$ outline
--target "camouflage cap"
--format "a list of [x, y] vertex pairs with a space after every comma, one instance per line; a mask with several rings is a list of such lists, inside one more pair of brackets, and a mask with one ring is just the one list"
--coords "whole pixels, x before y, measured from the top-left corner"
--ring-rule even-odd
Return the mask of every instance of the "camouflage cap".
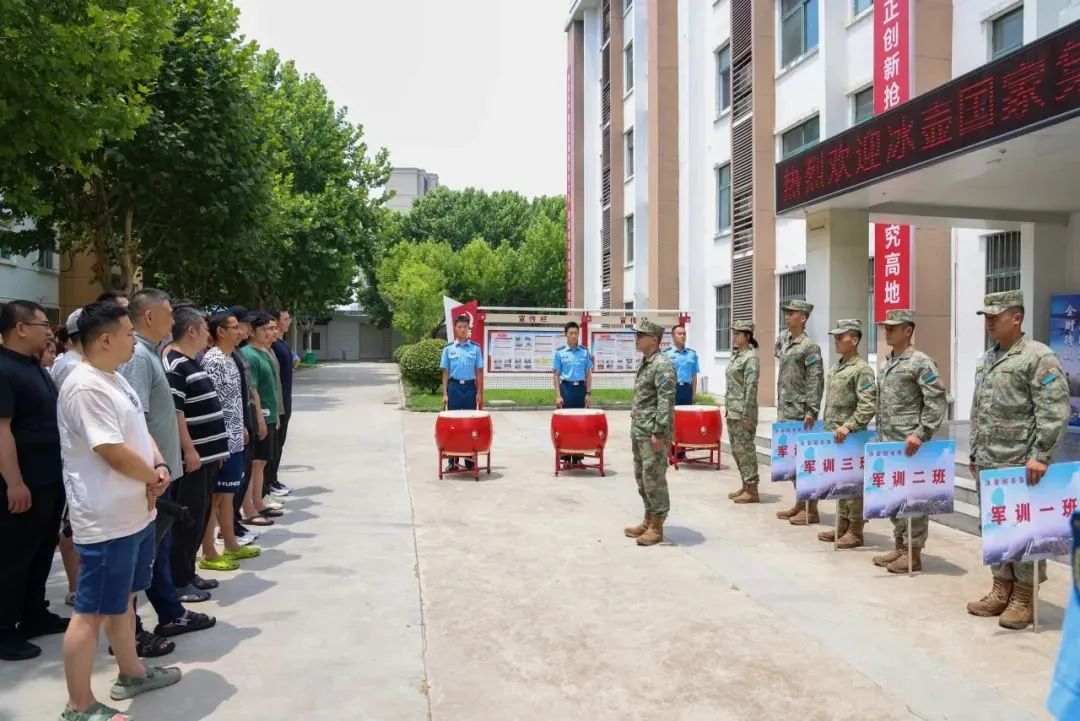
[[664, 328], [657, 324], [647, 320], [641, 320], [633, 327], [636, 332], [641, 334], [652, 335], [658, 338], [662, 338], [664, 333]]
[[829, 331], [831, 335], [838, 336], [848, 332], [857, 332], [861, 335], [863, 332], [863, 322], [859, 319], [846, 319], [842, 320], [838, 320], [833, 330]]
[[814, 307], [813, 305], [803, 300], [794, 299], [786, 301], [782, 305], [782, 310], [800, 311], [809, 315], [813, 311]]
[[1022, 291], [1016, 290], [987, 294], [984, 298], [984, 307], [976, 312], [979, 315], [998, 315], [1005, 312], [1010, 308], [1024, 306], [1024, 300]]
[[914, 311], [895, 309], [887, 311], [885, 320], [880, 323], [883, 325], [890, 326], [894, 326], [906, 324], [915, 324], [915, 316]]
[[731, 330], [746, 332], [753, 335], [755, 331], [755, 325], [753, 321], [743, 320], [735, 320], [731, 326]]

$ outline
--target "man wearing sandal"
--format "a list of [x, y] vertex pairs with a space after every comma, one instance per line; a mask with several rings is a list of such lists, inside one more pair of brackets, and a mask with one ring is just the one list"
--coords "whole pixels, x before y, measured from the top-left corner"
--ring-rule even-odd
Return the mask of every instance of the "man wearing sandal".
[[130, 717], [97, 701], [91, 687], [91, 677], [102, 627], [115, 652], [120, 673], [109, 694], [113, 700], [129, 699], [139, 694], [179, 682], [180, 669], [145, 666], [137, 655], [133, 603], [137, 593], [150, 587], [154, 559], [156, 502], [172, 481], [167, 466], [149, 432], [138, 395], [116, 370], [133, 355], [135, 336], [127, 309], [109, 301], [86, 305], [78, 321], [86, 359], [70, 375], [58, 400], [58, 421], [64, 464], [64, 479], [79, 564], [75, 612], [64, 638], [63, 658], [69, 698], [60, 721], [126, 721]]

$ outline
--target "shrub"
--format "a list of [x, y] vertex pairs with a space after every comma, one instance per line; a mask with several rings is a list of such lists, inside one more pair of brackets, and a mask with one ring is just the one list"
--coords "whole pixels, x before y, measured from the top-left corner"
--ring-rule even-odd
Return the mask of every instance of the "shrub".
[[403, 343], [396, 348], [393, 352], [393, 361], [400, 365], [405, 353], [412, 348], [414, 344], [407, 344]]
[[443, 348], [446, 344], [445, 340], [435, 339], [426, 339], [410, 346], [407, 352], [403, 354], [400, 364], [401, 374], [405, 381], [422, 390], [433, 392], [441, 386], [441, 377], [440, 362]]

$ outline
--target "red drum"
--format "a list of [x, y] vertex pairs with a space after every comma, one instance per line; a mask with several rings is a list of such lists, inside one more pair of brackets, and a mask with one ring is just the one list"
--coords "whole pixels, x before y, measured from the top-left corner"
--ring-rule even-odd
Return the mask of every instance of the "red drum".
[[[493, 433], [492, 421], [489, 413], [481, 410], [455, 410], [438, 413], [435, 429], [435, 435], [439, 456], [439, 477], [443, 477], [442, 461], [449, 458], [469, 458], [476, 462], [479, 455], [487, 455], [487, 471], [490, 475], [490, 455]], [[476, 476], [480, 464], [476, 463], [473, 469], [465, 469]]]
[[[674, 410], [674, 436], [672, 446], [671, 460], [677, 470], [681, 463], [705, 463], [720, 468], [720, 447], [723, 423], [720, 408], [715, 406], [700, 405], [676, 406]], [[686, 451], [707, 451], [708, 457], [691, 457]]]
[[585, 465], [579, 461], [566, 464], [565, 468], [596, 468], [604, 476], [603, 454], [608, 435], [608, 426], [605, 412], [600, 409], [556, 409], [552, 417], [550, 428], [552, 442], [555, 449], [555, 472], [557, 477], [562, 467], [560, 456], [586, 456], [598, 458], [599, 463], [594, 465]]

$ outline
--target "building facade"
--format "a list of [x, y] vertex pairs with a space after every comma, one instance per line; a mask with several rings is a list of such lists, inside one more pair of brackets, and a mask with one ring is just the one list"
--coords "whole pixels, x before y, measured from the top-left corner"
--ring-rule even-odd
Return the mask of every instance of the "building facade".
[[394, 168], [385, 188], [395, 193], [386, 204], [388, 208], [402, 212], [410, 210], [414, 201], [439, 186], [439, 176], [419, 168]]
[[[568, 19], [568, 196], [572, 209], [568, 247], [574, 305], [617, 307], [620, 298], [640, 309], [676, 307], [690, 312], [689, 343], [698, 350], [709, 391], [722, 394], [733, 318], [755, 318], [764, 361], [759, 401], [773, 403], [775, 379], [770, 348], [783, 319], [778, 307], [785, 299], [804, 298], [817, 306], [809, 328], [829, 359], [828, 329], [837, 318], [873, 319], [875, 222], [911, 225], [910, 301], [920, 320], [915, 343], [937, 359], [951, 394], [953, 419], [968, 418], [976, 362], [984, 349], [982, 321], [975, 313], [987, 291], [1022, 288], [1030, 299], [1026, 323], [1031, 336], [1046, 341], [1049, 293], [1080, 290], [1080, 272], [1071, 286], [1065, 275], [1080, 255], [1075, 219], [1069, 215], [995, 211], [989, 197], [977, 204], [981, 209], [906, 208], [868, 200], [859, 207], [824, 202], [777, 214], [777, 164], [813, 154], [812, 150], [874, 118], [875, 110], [875, 0], [676, 0], [634, 0], [628, 3], [575, 0]], [[913, 99], [1080, 19], [1079, 0], [905, 0], [909, 16], [909, 94]], [[676, 26], [675, 141], [648, 126], [665, 118], [653, 99], [662, 93], [652, 87], [664, 62], [648, 44], [665, 17]], [[640, 186], [653, 187], [655, 168], [677, 166], [675, 211]], [[1038, 186], [1073, 183], [1065, 165], [1045, 169]], [[656, 293], [665, 270], [676, 279], [677, 298]], [[872, 333], [863, 347], [872, 360], [887, 347]], [[1004, 173], [995, 181], [1020, 193], [1034, 190]], [[624, 135], [633, 127], [633, 173], [619, 166], [630, 155]], [[625, 194], [604, 194], [608, 177], [623, 178]], [[622, 88], [622, 73], [632, 58], [635, 76], [633, 90]], [[628, 216], [633, 216], [633, 258], [626, 258]], [[962, 171], [947, 179], [962, 187], [967, 175]], [[1006, 188], [999, 203], [1011, 202]]]
[[0, 251], [0, 304], [13, 300], [29, 300], [40, 304], [45, 310], [50, 321], [55, 324], [60, 322], [60, 255], [51, 251], [43, 251], [27, 256], [20, 256]]

